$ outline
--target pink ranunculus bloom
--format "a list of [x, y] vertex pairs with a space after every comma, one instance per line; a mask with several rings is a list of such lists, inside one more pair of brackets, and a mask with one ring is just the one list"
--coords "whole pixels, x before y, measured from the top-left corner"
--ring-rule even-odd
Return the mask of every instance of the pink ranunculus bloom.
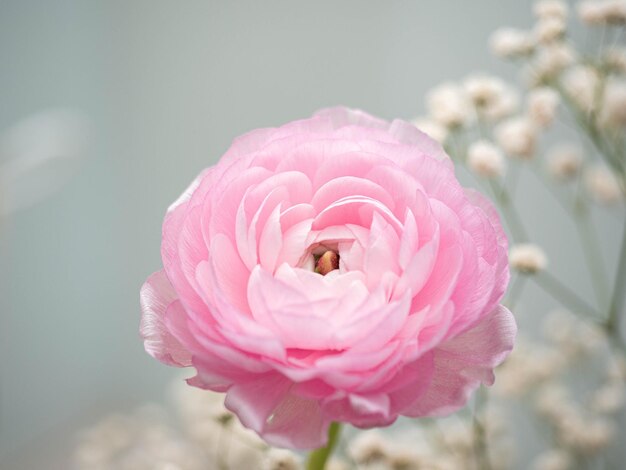
[[453, 166], [439, 145], [412, 125], [399, 119], [389, 123], [357, 110], [335, 108], [318, 112], [314, 117], [275, 128], [256, 130], [238, 138], [217, 164], [203, 172], [167, 212], [163, 225], [162, 254], [164, 269], [151, 275], [143, 286], [141, 332], [147, 352], [166, 364], [197, 369], [192, 385], [226, 393], [225, 405], [272, 445], [302, 449], [323, 446], [329, 424], [335, 420], [365, 428], [392, 424], [400, 415], [412, 417], [437, 416], [460, 409], [480, 383], [492, 384], [493, 370], [511, 351], [517, 329], [512, 314], [499, 303], [508, 284], [507, 241], [493, 206], [480, 195], [461, 187], [454, 174]]

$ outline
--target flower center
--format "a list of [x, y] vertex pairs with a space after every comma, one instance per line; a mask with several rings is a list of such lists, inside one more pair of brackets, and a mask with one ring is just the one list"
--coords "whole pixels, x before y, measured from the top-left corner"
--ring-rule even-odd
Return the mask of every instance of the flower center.
[[315, 263], [315, 272], [324, 275], [328, 274], [330, 272], [339, 268], [339, 254], [332, 250], [328, 250], [318, 255], [314, 255]]

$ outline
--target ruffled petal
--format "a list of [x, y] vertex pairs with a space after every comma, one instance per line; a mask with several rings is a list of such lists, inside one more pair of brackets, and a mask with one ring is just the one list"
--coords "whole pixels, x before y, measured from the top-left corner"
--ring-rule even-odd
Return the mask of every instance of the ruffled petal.
[[140, 324], [140, 334], [143, 339], [146, 352], [163, 363], [174, 366], [183, 367], [191, 365], [191, 356], [187, 349], [171, 334], [166, 325], [165, 317], [168, 307], [177, 300], [177, 296], [163, 270], [152, 274], [145, 282], [140, 292], [140, 301], [142, 312], [142, 316]]
[[236, 414], [244, 425], [259, 433], [267, 442], [274, 446], [303, 449], [311, 449], [318, 448], [325, 444], [327, 431], [330, 420], [323, 415], [319, 404], [316, 400], [304, 398], [292, 393], [292, 382], [277, 373], [270, 373], [245, 383], [235, 385], [228, 390], [225, 406]]
[[446, 415], [453, 412], [465, 405], [470, 395], [480, 384], [491, 385], [494, 380], [493, 369], [502, 362], [512, 349], [517, 329], [514, 318], [510, 311], [502, 306], [498, 306], [493, 312], [470, 329], [433, 350], [433, 376], [427, 390], [412, 404], [401, 412], [405, 415], [413, 417]]

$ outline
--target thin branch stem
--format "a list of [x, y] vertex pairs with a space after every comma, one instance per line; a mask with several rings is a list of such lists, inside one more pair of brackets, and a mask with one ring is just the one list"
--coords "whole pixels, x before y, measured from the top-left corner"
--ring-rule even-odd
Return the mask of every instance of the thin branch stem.
[[524, 289], [526, 283], [527, 277], [526, 275], [519, 273], [516, 277], [512, 283], [506, 300], [506, 304], [509, 309], [514, 313], [515, 307]]
[[609, 310], [609, 315], [606, 324], [606, 328], [609, 335], [615, 340], [623, 345], [620, 334], [620, 327], [619, 320], [623, 308], [626, 285], [626, 223], [623, 229], [622, 239], [618, 263], [618, 268], [614, 284]]
[[513, 238], [517, 243], [521, 242], [528, 241], [529, 237], [523, 225], [522, 220], [512, 202], [512, 198], [504, 185], [498, 183], [490, 179], [489, 183], [497, 200], [500, 205], [510, 231]]
[[608, 281], [605, 273], [605, 269], [599, 243], [594, 229], [589, 217], [588, 211], [585, 205], [581, 201], [577, 201], [574, 214], [574, 221], [577, 228], [588, 267], [592, 285], [598, 302], [599, 309], [604, 313], [607, 308], [606, 301], [609, 297], [608, 287]]
[[558, 300], [564, 305], [571, 309], [573, 313], [577, 313], [586, 315], [598, 323], [602, 321], [601, 316], [594, 308], [571, 289], [564, 284], [557, 278], [548, 272], [544, 271], [533, 275], [533, 278], [541, 288]]

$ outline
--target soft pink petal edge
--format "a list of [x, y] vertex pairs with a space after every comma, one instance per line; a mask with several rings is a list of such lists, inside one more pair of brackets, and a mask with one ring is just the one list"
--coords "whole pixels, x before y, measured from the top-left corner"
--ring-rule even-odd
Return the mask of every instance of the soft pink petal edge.
[[415, 417], [447, 415], [463, 407], [467, 402], [471, 393], [482, 384], [492, 385], [495, 378], [493, 370], [504, 361], [513, 348], [517, 327], [513, 314], [505, 306], [499, 305], [472, 328], [454, 338], [447, 341], [435, 349], [433, 359], [434, 373], [429, 388], [410, 406], [400, 413], [406, 416]]
[[191, 366], [191, 355], [187, 350], [169, 331], [165, 322], [165, 315], [168, 308], [178, 298], [164, 271], [160, 270], [150, 275], [142, 287], [140, 293], [140, 302], [142, 314], [140, 325], [140, 335], [143, 339], [145, 351], [158, 360], [166, 364], [179, 367]]

